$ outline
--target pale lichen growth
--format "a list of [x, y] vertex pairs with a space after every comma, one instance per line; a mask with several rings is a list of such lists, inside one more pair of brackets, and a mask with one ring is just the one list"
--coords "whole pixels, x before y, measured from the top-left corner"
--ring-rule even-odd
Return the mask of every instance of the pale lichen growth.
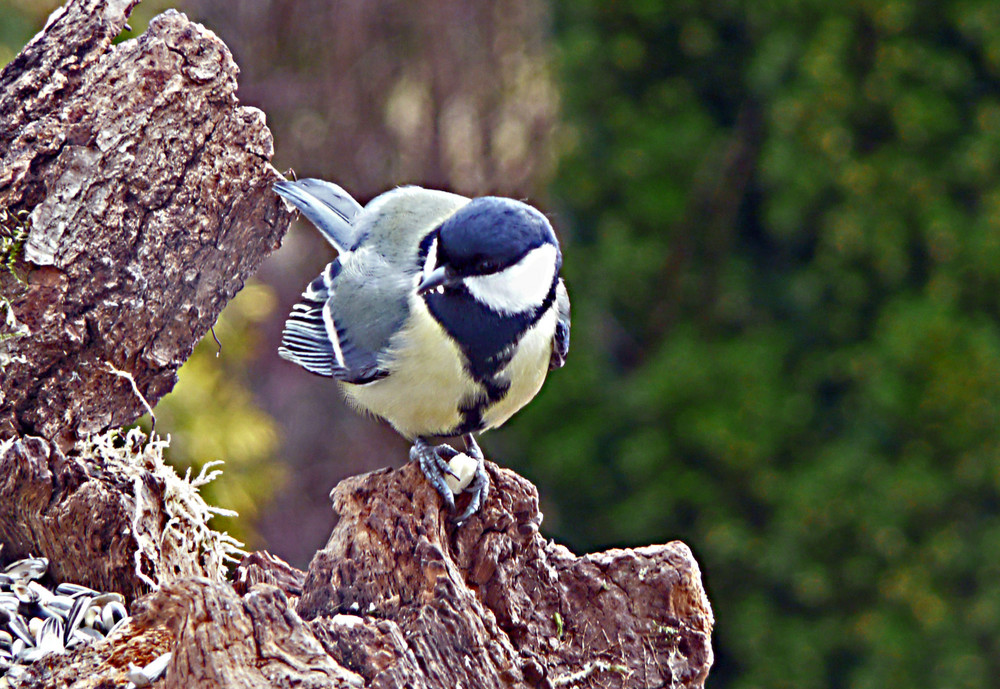
[[242, 543], [227, 533], [217, 531], [208, 525], [213, 516], [237, 516], [234, 511], [208, 505], [199, 493], [199, 488], [218, 477], [222, 471], [211, 469], [222, 462], [211, 462], [204, 465], [198, 475], [192, 479], [190, 468], [182, 478], [164, 459], [164, 451], [169, 445], [169, 437], [147, 436], [137, 427], [126, 432], [118, 429], [87, 437], [77, 447], [80, 456], [101, 463], [132, 481], [135, 504], [132, 522], [132, 534], [136, 543], [136, 575], [154, 589], [171, 580], [189, 576], [205, 576], [216, 581], [225, 580], [227, 564], [238, 562], [245, 553]]
[[[153, 412], [153, 408], [146, 399], [139, 389], [135, 380], [131, 373], [119, 369], [106, 361], [105, 364], [110, 373], [126, 380], [129, 382], [134, 393], [144, 406], [151, 420], [151, 432], [155, 431], [156, 423], [156, 418]], [[218, 462], [212, 462], [213, 465]]]
[[9, 300], [5, 296], [0, 295], [0, 333], [0, 367], [13, 363], [26, 363], [26, 358], [23, 354], [13, 355], [8, 351], [8, 341], [31, 334], [28, 327], [19, 322]]
[[612, 672], [621, 675], [627, 679], [634, 673], [623, 663], [609, 663], [599, 660], [586, 664], [583, 668], [578, 671], [554, 678], [551, 683], [555, 686], [563, 686], [574, 685], [586, 679], [596, 672]]

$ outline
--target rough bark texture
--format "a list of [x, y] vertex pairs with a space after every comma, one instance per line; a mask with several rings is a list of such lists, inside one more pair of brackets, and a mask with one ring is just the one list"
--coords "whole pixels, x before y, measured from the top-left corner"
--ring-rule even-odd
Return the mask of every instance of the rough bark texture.
[[65, 448], [81, 435], [129, 423], [147, 410], [129, 380], [115, 370], [131, 375], [141, 395], [152, 405], [175, 385], [177, 370], [246, 278], [278, 243], [291, 218], [269, 187], [279, 176], [268, 163], [273, 146], [261, 111], [240, 106], [235, 96], [237, 68], [227, 48], [215, 35], [176, 12], [161, 14], [140, 38], [111, 45], [136, 0], [87, 0], [68, 4], [0, 75], [0, 208], [29, 212], [29, 231], [18, 268], [25, 285], [5, 270], [0, 275], [0, 290], [30, 335], [4, 339], [0, 375], [0, 436], [36, 434], [58, 441]]
[[67, 686], [76, 689], [123, 684], [129, 663], [140, 665], [169, 650], [173, 653], [162, 685], [172, 688], [273, 687], [467, 687], [702, 687], [712, 662], [710, 641], [713, 619], [697, 564], [683, 542], [578, 556], [540, 536], [536, 489], [517, 474], [488, 464], [494, 490], [483, 511], [457, 530], [415, 465], [345, 479], [334, 491], [334, 504], [341, 518], [326, 548], [317, 553], [306, 575], [265, 553], [248, 556], [237, 572], [237, 584], [191, 576], [174, 579], [132, 605], [133, 621], [116, 639], [62, 656], [50, 657], [32, 666], [20, 687]]
[[682, 542], [577, 557], [539, 535], [540, 515], [535, 487], [511, 472], [489, 464], [493, 490], [481, 513], [455, 529], [436, 494], [413, 464], [342, 481], [332, 494], [340, 522], [305, 574], [262, 552], [245, 558], [232, 585], [222, 578], [211, 535], [198, 530], [202, 507], [161, 463], [157, 449], [126, 435], [100, 445], [77, 441], [82, 435], [132, 421], [152, 403], [172, 387], [177, 369], [232, 295], [284, 232], [290, 218], [271, 193], [270, 138], [260, 113], [239, 106], [234, 96], [236, 67], [217, 37], [176, 13], [161, 14], [140, 39], [111, 46], [134, 1], [80, 0], [63, 9], [0, 77], [0, 209], [30, 212], [25, 250], [15, 267], [25, 282], [4, 271], [0, 291], [17, 320], [14, 335], [0, 342], [0, 551], [4, 562], [30, 554], [49, 557], [52, 576], [126, 594], [134, 617], [124, 630], [103, 642], [44, 657], [16, 681], [17, 686], [109, 687], [125, 685], [130, 664], [141, 666], [167, 651], [173, 652], [161, 687], [224, 687], [702, 687], [711, 664], [712, 615], [696, 561]]
[[177, 641], [166, 679], [166, 687], [446, 687], [702, 687], [712, 662], [710, 640], [713, 618], [691, 550], [680, 542], [578, 557], [541, 537], [536, 488], [513, 472], [489, 465], [494, 491], [482, 512], [456, 530], [438, 498], [413, 464], [346, 479], [333, 492], [340, 520], [327, 546], [314, 557], [304, 583], [287, 564], [256, 554], [247, 558], [239, 571], [259, 581], [271, 576], [281, 587], [263, 583], [250, 584], [242, 598], [229, 584], [191, 579], [180, 580], [139, 602], [136, 629], [170, 629]]
[[[87, 463], [78, 457], [67, 456], [41, 438], [33, 437], [13, 444], [0, 457], [0, 541], [4, 546], [2, 554], [6, 562], [34, 555], [44, 555], [50, 559], [50, 571], [55, 580], [80, 583], [101, 591], [119, 591], [130, 601], [151, 588], [137, 576], [135, 553], [140, 550], [133, 529], [160, 529], [167, 520], [162, 513], [163, 483], [149, 474], [137, 486], [126, 475], [95, 463]], [[141, 493], [140, 502], [160, 513], [135, 521], [136, 489]], [[147, 558], [141, 565], [158, 581], [157, 566]], [[150, 536], [157, 541], [160, 532]]]
[[[489, 464], [493, 493], [482, 511], [459, 529], [452, 527], [436, 496], [413, 465], [345, 480], [334, 491], [335, 509], [341, 517], [326, 548], [313, 558], [297, 613], [310, 620], [328, 652], [374, 686], [548, 686], [571, 682], [576, 686], [700, 686], [712, 662], [710, 635], [713, 619], [697, 565], [688, 547], [679, 542], [633, 550], [616, 550], [579, 557], [539, 535], [540, 515], [535, 487], [515, 473]], [[351, 634], [328, 622], [329, 615], [351, 615]]]

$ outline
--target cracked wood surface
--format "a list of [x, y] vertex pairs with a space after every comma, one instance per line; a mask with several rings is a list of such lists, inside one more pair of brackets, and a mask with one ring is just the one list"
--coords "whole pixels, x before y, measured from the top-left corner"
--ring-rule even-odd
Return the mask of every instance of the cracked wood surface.
[[[702, 687], [713, 659], [710, 638], [714, 622], [697, 563], [687, 546], [679, 542], [637, 549], [615, 550], [578, 557], [539, 534], [541, 519], [535, 486], [513, 472], [488, 463], [493, 490], [483, 510], [457, 530], [414, 464], [346, 479], [333, 491], [334, 503], [340, 519], [326, 547], [311, 562], [297, 612], [311, 622], [331, 656], [366, 678], [366, 686], [467, 687], [572, 685], [583, 687]], [[327, 621], [345, 615], [359, 616], [348, 635]]]
[[[713, 660], [710, 638], [714, 619], [691, 551], [681, 542], [577, 556], [541, 536], [536, 489], [517, 474], [488, 463], [493, 490], [482, 512], [456, 530], [436, 494], [413, 464], [345, 479], [333, 490], [334, 504], [340, 518], [327, 546], [316, 554], [306, 575], [262, 552], [247, 556], [236, 573], [237, 586], [201, 578], [181, 578], [138, 600], [131, 610], [135, 617], [119, 643], [173, 651], [162, 686], [172, 689], [331, 687], [494, 689], [498, 687], [702, 688]], [[121, 669], [111, 661], [115, 643], [102, 650], [109, 661], [86, 682], [74, 673], [73, 658], [62, 658], [30, 671], [27, 688], [58, 684], [78, 689], [121, 680]]]
[[0, 74], [0, 209], [29, 212], [27, 238], [14, 275], [0, 270], [0, 290], [29, 334], [0, 333], [0, 437], [35, 434], [57, 441], [64, 449], [82, 435], [130, 423], [147, 410], [137, 391], [152, 405], [174, 386], [178, 369], [227, 303], [283, 236], [291, 217], [270, 187], [281, 176], [268, 164], [274, 148], [261, 111], [239, 105], [235, 93], [238, 70], [228, 49], [214, 34], [173, 10], [158, 16], [141, 37], [112, 45], [136, 0], [82, 0], [57, 11], [45, 29]]
[[[163, 512], [163, 482], [150, 474], [138, 482], [111, 467], [85, 463], [79, 457], [67, 456], [41, 438], [32, 437], [0, 449], [0, 542], [5, 563], [33, 555], [43, 555], [50, 560], [50, 572], [55, 581], [80, 583], [101, 591], [117, 591], [131, 600], [150, 590], [136, 573], [137, 562], [158, 579], [159, 564], [142, 551], [137, 539], [145, 536], [157, 542], [162, 535], [161, 527], [167, 520]], [[132, 519], [140, 501], [150, 513], [142, 520]]]

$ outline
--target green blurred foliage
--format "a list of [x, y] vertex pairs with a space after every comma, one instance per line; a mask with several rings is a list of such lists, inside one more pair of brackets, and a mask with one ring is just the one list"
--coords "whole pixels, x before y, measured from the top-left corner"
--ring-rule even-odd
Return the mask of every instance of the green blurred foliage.
[[557, 225], [565, 240], [565, 272], [574, 306], [573, 346], [566, 368], [553, 374], [537, 400], [512, 423], [501, 440], [550, 499], [546, 529], [579, 549], [683, 539], [697, 552], [717, 617], [715, 687], [982, 687], [1000, 675], [1000, 20], [1000, 5], [991, 0], [948, 2], [692, 2], [565, 0], [557, 4], [556, 33], [563, 79], [563, 154], [554, 189]]
[[37, 30], [41, 28], [48, 13], [59, 5], [45, 2], [33, 2], [10, 0], [0, 0], [0, 66], [5, 65], [16, 55]]
[[[250, 372], [258, 355], [271, 356], [260, 344], [260, 324], [274, 313], [275, 299], [270, 286], [250, 280], [225, 308], [213, 330], [218, 342], [210, 335], [202, 339], [179, 372], [177, 385], [155, 408], [158, 433], [170, 435], [171, 442], [167, 454], [171, 464], [181, 472], [190, 467], [194, 476], [206, 462], [224, 460], [223, 475], [199, 490], [208, 503], [236, 511], [240, 518], [214, 517], [212, 523], [215, 528], [226, 531], [247, 543], [250, 548], [263, 547], [252, 526], [284, 479], [284, 465], [274, 461], [280, 437], [276, 421], [259, 407], [251, 392]], [[149, 429], [148, 415], [142, 421], [144, 428]]]
[[[0, 66], [4, 65], [12, 59], [38, 31], [43, 28], [49, 15], [56, 9], [65, 4], [64, 0], [0, 0]], [[175, 8], [184, 3], [168, 0], [145, 0], [135, 8], [128, 21], [129, 28], [122, 32], [115, 42], [133, 38], [144, 32], [153, 17], [170, 8]]]

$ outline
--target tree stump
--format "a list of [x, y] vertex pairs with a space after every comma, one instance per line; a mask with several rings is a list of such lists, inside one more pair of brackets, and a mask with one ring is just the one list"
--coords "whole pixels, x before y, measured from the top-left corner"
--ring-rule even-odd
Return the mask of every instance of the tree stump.
[[701, 687], [711, 665], [712, 615], [695, 558], [682, 542], [578, 556], [542, 537], [536, 488], [513, 472], [488, 464], [494, 489], [482, 511], [458, 529], [414, 465], [345, 479], [332, 494], [340, 522], [304, 573], [263, 552], [247, 556], [228, 582], [224, 562], [233, 544], [205, 526], [211, 512], [193, 486], [162, 464], [161, 443], [107, 431], [132, 422], [174, 386], [177, 370], [229, 300], [282, 237], [292, 217], [269, 188], [280, 177], [270, 165], [272, 142], [261, 112], [240, 106], [235, 96], [237, 67], [222, 41], [175, 11], [158, 16], [140, 38], [112, 45], [136, 0], [75, 0], [54, 14], [46, 27], [0, 75], [0, 230], [8, 241], [0, 277], [0, 488], [0, 557], [5, 563], [30, 554], [50, 558], [50, 576], [124, 594], [134, 617], [108, 640], [45, 656], [9, 683], [14, 686], [110, 687], [127, 684], [129, 669], [171, 652], [165, 675], [153, 684], [184, 687]]
[[291, 217], [269, 188], [280, 176], [268, 163], [274, 148], [261, 111], [239, 106], [235, 95], [237, 68], [226, 46], [214, 35], [174, 11], [159, 16], [141, 38], [111, 45], [136, 0], [73, 2], [53, 15], [46, 28], [0, 74], [0, 207], [13, 219], [26, 212], [27, 234], [14, 271], [0, 271], [0, 289], [23, 331], [5, 333], [0, 389], [0, 428], [5, 435], [40, 435], [67, 447], [84, 434], [130, 423], [173, 387], [178, 369], [244, 281], [279, 243]]

